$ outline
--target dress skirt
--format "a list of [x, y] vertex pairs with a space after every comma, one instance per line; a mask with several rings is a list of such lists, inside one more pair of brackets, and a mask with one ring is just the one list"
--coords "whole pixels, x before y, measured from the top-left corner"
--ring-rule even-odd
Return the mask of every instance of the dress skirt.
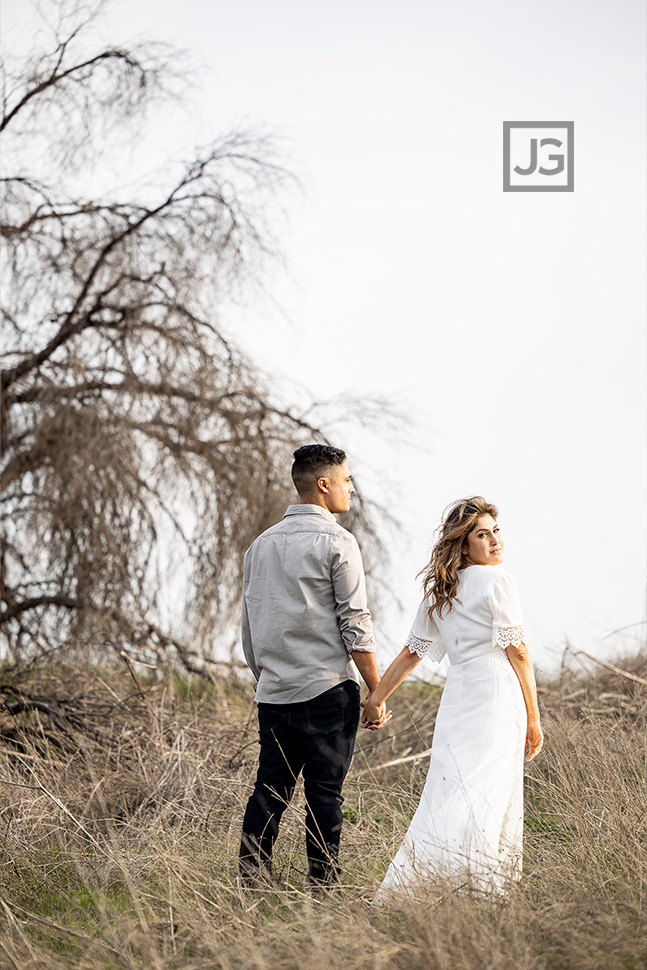
[[520, 683], [505, 653], [497, 647], [489, 653], [449, 668], [435, 726], [429, 770], [419, 805], [401, 847], [392, 861], [374, 902], [387, 902], [395, 892], [415, 897], [434, 876], [446, 880], [455, 888], [495, 894], [503, 893], [510, 881], [520, 879], [522, 859], [523, 803], [523, 769], [527, 716]]

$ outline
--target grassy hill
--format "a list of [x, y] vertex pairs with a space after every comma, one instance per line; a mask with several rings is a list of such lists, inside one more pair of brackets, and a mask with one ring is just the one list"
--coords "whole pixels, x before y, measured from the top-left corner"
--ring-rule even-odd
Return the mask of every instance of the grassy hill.
[[7, 667], [0, 675], [0, 968], [56, 970], [162, 970], [288, 970], [333, 965], [349, 970], [495, 970], [638, 970], [647, 966], [647, 653], [615, 661], [624, 674], [591, 665], [588, 672], [564, 670], [558, 679], [539, 687], [546, 735], [545, 751], [527, 767], [524, 879], [505, 901], [463, 898], [433, 884], [427, 900], [390, 910], [370, 906], [371, 897], [405, 831], [424, 781], [441, 688], [411, 682], [393, 696], [394, 719], [380, 734], [361, 732], [345, 792], [345, 829], [342, 847], [344, 887], [323, 900], [304, 894], [303, 799], [300, 789], [283, 822], [275, 863], [277, 887], [251, 893], [237, 887], [235, 866], [241, 818], [256, 764], [256, 718], [250, 688], [232, 677], [219, 680], [147, 679], [134, 671], [32, 670], [19, 676]]

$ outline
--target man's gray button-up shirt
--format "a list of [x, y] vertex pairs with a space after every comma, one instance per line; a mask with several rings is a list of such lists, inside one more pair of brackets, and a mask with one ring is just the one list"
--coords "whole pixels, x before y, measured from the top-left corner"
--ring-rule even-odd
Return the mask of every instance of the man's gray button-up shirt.
[[245, 556], [242, 613], [242, 640], [245, 657], [257, 681], [256, 701], [279, 704], [306, 701], [348, 679], [359, 682], [357, 670], [350, 657], [352, 651], [375, 652], [371, 617], [367, 604], [365, 579], [360, 550], [354, 536], [341, 526], [330, 512], [317, 505], [301, 504], [288, 507], [283, 521], [267, 530], [252, 543]]

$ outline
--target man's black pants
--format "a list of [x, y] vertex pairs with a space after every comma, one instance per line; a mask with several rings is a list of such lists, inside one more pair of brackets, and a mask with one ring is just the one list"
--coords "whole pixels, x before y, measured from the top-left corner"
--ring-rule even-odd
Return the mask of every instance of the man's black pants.
[[342, 786], [350, 765], [360, 716], [360, 693], [358, 684], [349, 680], [306, 702], [282, 705], [258, 703], [260, 750], [257, 778], [244, 815], [239, 862], [241, 876], [251, 879], [264, 868], [269, 868], [281, 817], [292, 796], [299, 773], [303, 772], [306, 806], [306, 844], [310, 881], [327, 883], [337, 878], [337, 861], [342, 825]]

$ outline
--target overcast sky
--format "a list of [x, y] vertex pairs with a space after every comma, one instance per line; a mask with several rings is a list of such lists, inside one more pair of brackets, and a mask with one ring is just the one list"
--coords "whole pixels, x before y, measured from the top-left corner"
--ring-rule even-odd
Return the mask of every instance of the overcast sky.
[[[646, 501], [646, 4], [641, 0], [154, 0], [115, 0], [108, 8], [105, 36], [125, 42], [146, 38], [178, 43], [203, 67], [185, 104], [156, 117], [150, 134], [133, 148], [132, 171], [151, 170], [234, 127], [260, 127], [280, 135], [288, 164], [301, 179], [304, 191], [285, 196], [291, 220], [282, 235], [288, 273], [276, 274], [268, 298], [231, 321], [232, 332], [268, 372], [306, 387], [315, 399], [339, 395], [391, 397], [407, 417], [398, 439], [339, 423], [336, 435], [361, 486], [391, 507], [404, 523], [387, 574], [404, 610], [390, 610], [380, 631], [386, 657], [400, 648], [420, 598], [416, 572], [424, 563], [443, 508], [458, 497], [479, 492], [498, 505], [507, 546], [505, 562], [519, 588], [534, 656], [545, 669], [557, 664], [566, 640], [604, 658], [645, 638]], [[575, 192], [502, 192], [502, 128], [505, 120], [575, 122]]]

